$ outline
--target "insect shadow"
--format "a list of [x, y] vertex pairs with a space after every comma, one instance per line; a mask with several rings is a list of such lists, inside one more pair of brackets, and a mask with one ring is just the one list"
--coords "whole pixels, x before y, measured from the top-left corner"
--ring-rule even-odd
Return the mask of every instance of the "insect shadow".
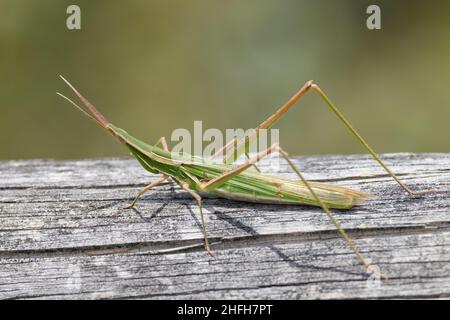
[[[307, 264], [302, 264], [294, 259], [296, 257], [290, 256], [283, 251], [283, 249], [274, 244], [269, 244], [267, 247], [279, 257], [283, 261], [287, 263], [294, 268], [307, 270], [326, 271], [330, 271], [342, 273], [350, 275], [362, 275], [358, 272], [352, 272], [338, 268], [334, 267], [323, 267]], [[226, 222], [232, 226], [244, 232], [254, 238], [262, 237], [253, 227], [252, 227], [224, 212], [216, 209], [211, 206], [208, 206], [209, 212], [222, 221]], [[189, 204], [186, 204], [186, 207], [199, 228], [201, 228], [201, 225], [196, 213], [194, 212]], [[241, 208], [240, 204], [236, 203], [236, 208]], [[301, 206], [296, 206], [297, 209], [301, 208]], [[268, 205], [271, 206], [278, 206], [276, 205]]]

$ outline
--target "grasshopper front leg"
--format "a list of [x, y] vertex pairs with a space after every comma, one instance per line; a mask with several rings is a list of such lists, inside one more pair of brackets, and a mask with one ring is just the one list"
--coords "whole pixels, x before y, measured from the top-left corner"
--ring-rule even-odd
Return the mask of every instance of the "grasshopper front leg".
[[145, 187], [139, 191], [139, 192], [135, 198], [130, 205], [126, 206], [119, 206], [120, 209], [129, 209], [133, 208], [142, 195], [148, 191], [152, 189], [170, 177], [166, 175], [163, 175], [158, 179]]
[[[130, 209], [134, 207], [137, 202], [143, 194], [157, 186], [161, 183], [165, 181], [170, 177], [166, 175], [162, 175], [160, 178], [146, 186], [142, 189], [140, 191], [130, 205], [126, 206], [119, 206], [120, 209]], [[156, 142], [155, 146], [161, 145], [165, 151], [169, 151], [168, 147], [167, 142], [164, 136], [163, 136]]]

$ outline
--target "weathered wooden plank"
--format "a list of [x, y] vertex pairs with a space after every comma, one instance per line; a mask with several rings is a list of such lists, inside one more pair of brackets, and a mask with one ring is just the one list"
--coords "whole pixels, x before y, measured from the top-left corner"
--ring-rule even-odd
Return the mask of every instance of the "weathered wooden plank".
[[[284, 206], [249, 204], [213, 198], [207, 199], [204, 204], [209, 211], [207, 221], [216, 257], [211, 259], [203, 250], [197, 209], [193, 200], [179, 188], [167, 183], [145, 196], [135, 210], [120, 211], [117, 206], [130, 200], [139, 188], [153, 179], [134, 160], [108, 159], [77, 161], [0, 161], [0, 298], [40, 298], [44, 297], [93, 298], [279, 298], [449, 297], [450, 233], [450, 154], [390, 154], [382, 156], [413, 189], [436, 188], [438, 192], [429, 196], [412, 199], [402, 193], [373, 160], [366, 156], [301, 157], [294, 159], [308, 179], [329, 182], [360, 189], [379, 196], [364, 206], [336, 213], [337, 217], [362, 249], [392, 279], [386, 284], [372, 283], [320, 209], [302, 206]], [[278, 174], [294, 177], [284, 166]], [[270, 170], [265, 162], [263, 170]]]
[[379, 283], [366, 278], [358, 264], [341, 241], [334, 239], [320, 241], [296, 242], [282, 244], [263, 242], [249, 247], [217, 250], [216, 258], [210, 258], [201, 251], [184, 253], [152, 255], [144, 252], [98, 256], [86, 256], [80, 253], [53, 255], [49, 254], [0, 260], [0, 278], [2, 282], [0, 292], [3, 298], [191, 298], [263, 298], [286, 299], [309, 298], [359, 298], [448, 297], [450, 292], [450, 253], [448, 249], [450, 242], [450, 232], [438, 234], [425, 234], [383, 238], [377, 237], [358, 240], [362, 250], [371, 252], [371, 256], [385, 272], [392, 276], [387, 283]]

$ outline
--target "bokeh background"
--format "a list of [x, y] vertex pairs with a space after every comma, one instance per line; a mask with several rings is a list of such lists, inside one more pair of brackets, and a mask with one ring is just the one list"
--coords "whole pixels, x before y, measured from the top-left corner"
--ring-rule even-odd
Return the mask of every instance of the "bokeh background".
[[[72, 81], [111, 121], [146, 141], [155, 141], [162, 135], [169, 136], [174, 128], [192, 129], [194, 120], [204, 120], [204, 128], [250, 128], [258, 124], [296, 91], [306, 80], [315, 79], [377, 152], [450, 152], [450, 1], [281, 0], [256, 0], [122, 1], [0, 0], [0, 159], [41, 158], [78, 158], [127, 155], [126, 150], [55, 95], [56, 91], [71, 93], [57, 75], [62, 74]], [[279, 124], [281, 144], [292, 154], [362, 153], [362, 149], [315, 95], [305, 97]], [[366, 28], [366, 7], [377, 3], [382, 9], [382, 31], [371, 31]], [[69, 31], [66, 27], [66, 9], [69, 4], [79, 4], [82, 15], [82, 31]]]

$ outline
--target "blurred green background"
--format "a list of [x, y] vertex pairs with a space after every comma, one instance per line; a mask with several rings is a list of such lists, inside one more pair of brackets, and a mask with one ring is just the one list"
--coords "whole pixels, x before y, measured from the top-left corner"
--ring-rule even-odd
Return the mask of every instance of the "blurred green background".
[[[114, 123], [146, 141], [153, 142], [163, 135], [169, 136], [174, 128], [192, 129], [194, 120], [204, 120], [203, 128], [248, 128], [256, 126], [292, 95], [306, 80], [315, 79], [377, 152], [450, 152], [450, 34], [450, 1], [416, 1], [310, 0], [258, 0], [120, 1], [0, 0], [0, 87], [1, 104], [0, 133], [0, 159], [39, 158], [77, 158], [127, 155], [125, 149], [54, 94], [59, 91], [73, 96], [57, 75], [63, 74]], [[363, 153], [362, 149], [316, 95], [308, 95], [279, 123], [281, 144], [292, 154]], [[382, 9], [382, 31], [371, 31], [366, 28], [366, 7], [377, 3]], [[82, 30], [69, 31], [66, 27], [66, 8], [70, 3], [81, 6]]]

